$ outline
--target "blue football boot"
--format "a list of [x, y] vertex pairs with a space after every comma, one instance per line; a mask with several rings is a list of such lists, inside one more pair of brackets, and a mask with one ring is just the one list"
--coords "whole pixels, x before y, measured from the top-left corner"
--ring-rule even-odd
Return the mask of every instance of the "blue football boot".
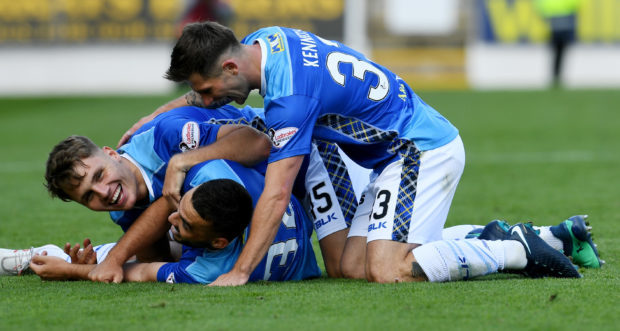
[[524, 224], [520, 223], [513, 226], [509, 229], [510, 236], [509, 240], [517, 240], [524, 246], [527, 260], [527, 264], [525, 268], [521, 273], [532, 278], [550, 277], [567, 278], [580, 278], [581, 276], [576, 268], [566, 256], [553, 248], [537, 235], [535, 231], [530, 224]]
[[604, 263], [600, 256], [596, 246], [593, 242], [589, 231], [591, 228], [587, 220], [588, 215], [576, 215], [569, 218], [558, 225], [550, 227], [551, 233], [563, 242], [564, 254], [572, 259], [573, 263], [586, 268], [600, 268]]
[[510, 226], [506, 221], [502, 220], [493, 220], [484, 227], [481, 231], [477, 238], [484, 240], [507, 240], [510, 236], [509, 232]]

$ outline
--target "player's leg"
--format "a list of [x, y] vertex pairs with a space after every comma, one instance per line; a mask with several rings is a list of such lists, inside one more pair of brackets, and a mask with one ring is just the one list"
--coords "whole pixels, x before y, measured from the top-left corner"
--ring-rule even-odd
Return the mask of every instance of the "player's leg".
[[313, 146], [309, 159], [308, 169], [305, 174], [304, 184], [306, 193], [306, 208], [313, 222], [323, 257], [327, 274], [331, 277], [342, 277], [340, 267], [341, 259], [350, 224], [357, 207], [357, 202], [347, 168], [340, 156], [336, 145], [331, 143], [316, 141]]
[[[599, 268], [604, 262], [600, 258], [596, 245], [593, 243], [590, 232], [591, 228], [587, 222], [587, 215], [575, 215], [555, 226], [533, 226], [533, 228], [540, 237], [548, 244], [555, 249], [564, 253], [567, 257], [571, 257], [574, 263], [580, 266], [588, 268]], [[509, 225], [505, 221], [495, 220], [486, 225], [484, 228], [472, 231], [467, 237], [475, 237], [483, 239], [505, 239], [510, 236], [508, 229]]]
[[581, 277], [567, 257], [550, 246], [536, 234], [530, 225], [518, 224], [510, 228], [510, 235], [509, 240], [497, 240], [493, 241], [476, 239], [454, 240], [444, 240], [426, 244], [413, 249], [412, 276], [425, 276], [429, 281], [438, 282], [464, 280], [492, 273], [501, 270], [508, 270], [517, 271], [531, 278], [548, 277], [577, 278]]
[[354, 279], [366, 279], [366, 262], [367, 236], [370, 216], [374, 202], [374, 187], [372, 182], [366, 188], [360, 199], [357, 209], [349, 230], [341, 261], [341, 270], [344, 277]]
[[[371, 280], [384, 283], [428, 280], [434, 282], [465, 280], [493, 273], [502, 270], [509, 270], [516, 271], [533, 278], [544, 277], [558, 277], [579, 278], [580, 276], [568, 258], [544, 242], [529, 225], [517, 224], [511, 228], [509, 240], [482, 240], [476, 239], [454, 240], [444, 240], [428, 243], [417, 247], [406, 253], [406, 244], [390, 241], [388, 245], [380, 245], [384, 250], [386, 246], [390, 251], [382, 253], [383, 257], [398, 251], [397, 256], [388, 259], [383, 266], [390, 273], [382, 273]], [[380, 244], [381, 240], [369, 242], [369, 246]], [[399, 257], [405, 254], [404, 263], [399, 262]], [[380, 253], [378, 249], [368, 250]], [[393, 269], [390, 264], [399, 266]]]
[[[400, 158], [387, 165], [375, 180], [375, 199], [368, 229], [368, 238], [366, 265], [366, 278], [371, 281], [381, 281], [392, 278], [402, 269], [397, 262], [399, 258], [405, 261], [402, 253], [409, 244], [424, 244], [442, 239], [442, 230], [455, 192], [463, 170], [465, 157], [462, 141], [458, 137], [450, 143], [434, 150], [419, 152], [411, 145], [399, 151]], [[386, 260], [393, 262], [393, 266], [387, 265]]]

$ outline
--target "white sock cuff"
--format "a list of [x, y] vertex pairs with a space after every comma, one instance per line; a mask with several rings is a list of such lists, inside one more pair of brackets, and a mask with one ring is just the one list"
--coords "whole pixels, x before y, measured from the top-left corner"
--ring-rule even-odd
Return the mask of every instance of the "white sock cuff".
[[435, 245], [430, 244], [426, 244], [411, 250], [414, 257], [426, 275], [429, 281], [434, 282], [444, 282], [450, 280], [448, 267], [446, 262]]

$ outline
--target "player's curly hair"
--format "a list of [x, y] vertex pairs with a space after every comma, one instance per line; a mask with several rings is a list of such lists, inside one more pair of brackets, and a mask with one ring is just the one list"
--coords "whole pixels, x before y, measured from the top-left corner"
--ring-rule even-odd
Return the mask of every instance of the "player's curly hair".
[[192, 23], [185, 26], [180, 37], [174, 47], [171, 56], [171, 64], [165, 75], [166, 79], [177, 82], [187, 81], [193, 73], [197, 73], [204, 77], [211, 77], [219, 75], [220, 70], [216, 70], [215, 63], [221, 55], [230, 50], [235, 51], [241, 47], [239, 42], [232, 31], [228, 28], [215, 22], [205, 21], [207, 22]]
[[52, 198], [57, 197], [64, 201], [71, 201], [71, 199], [62, 187], [65, 187], [75, 181], [79, 181], [84, 177], [76, 173], [74, 169], [76, 165], [84, 166], [83, 159], [94, 155], [100, 148], [89, 139], [85, 137], [76, 135], [72, 135], [59, 143], [54, 147], [50, 153], [46, 165], [45, 182], [44, 184]]
[[203, 183], [197, 187], [193, 194], [191, 202], [200, 217], [204, 220], [212, 223], [213, 230], [217, 235], [225, 238], [230, 241], [241, 235], [250, 222], [253, 211], [253, 205], [251, 196], [243, 186], [233, 180], [227, 179], [217, 179]]

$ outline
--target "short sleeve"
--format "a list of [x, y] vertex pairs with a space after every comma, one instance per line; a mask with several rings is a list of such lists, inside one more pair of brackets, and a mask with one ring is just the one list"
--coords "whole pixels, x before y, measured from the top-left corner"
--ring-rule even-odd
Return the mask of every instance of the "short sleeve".
[[291, 95], [270, 101], [265, 110], [266, 121], [273, 147], [269, 159], [270, 163], [286, 158], [301, 155], [309, 154], [311, 149], [311, 141], [315, 123], [320, 110], [319, 104], [315, 99], [299, 95]]

